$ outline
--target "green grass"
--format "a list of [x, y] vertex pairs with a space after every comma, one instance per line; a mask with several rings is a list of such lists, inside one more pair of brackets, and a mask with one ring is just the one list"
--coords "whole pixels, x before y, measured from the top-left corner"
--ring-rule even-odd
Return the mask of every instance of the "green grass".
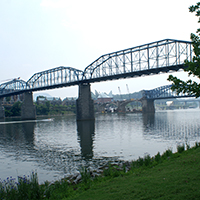
[[183, 199], [191, 200], [192, 199], [200, 199], [200, 148], [194, 148], [187, 151], [180, 153], [173, 154], [171, 157], [159, 164], [149, 168], [145, 167], [137, 168], [131, 172], [122, 176], [97, 183], [90, 187], [90, 189], [79, 194], [75, 197], [70, 199], [79, 200], [95, 200], [105, 200], [109, 199], [113, 200], [134, 199], [176, 199], [176, 200]]
[[195, 147], [191, 148], [188, 146], [187, 152], [183, 146], [177, 146], [177, 153], [173, 154], [171, 150], [168, 150], [161, 155], [159, 152], [153, 158], [148, 155], [144, 157], [132, 162], [129, 167], [130, 170], [127, 173], [127, 166], [123, 165], [121, 168], [118, 166], [109, 164], [100, 177], [92, 178], [89, 170], [83, 168], [80, 172], [82, 176], [82, 182], [77, 184], [71, 183], [66, 179], [54, 182], [53, 184], [46, 182], [41, 185], [38, 184], [37, 173], [32, 173], [30, 177], [19, 177], [17, 182], [11, 178], [0, 182], [0, 199], [13, 199], [11, 200], [20, 199], [20, 200], [27, 199], [60, 199], [81, 200], [105, 200], [109, 199], [113, 200], [134, 199], [139, 199], [143, 200], [148, 199], [168, 199], [172, 200], [187, 199], [200, 199], [200, 144], [196, 143]]

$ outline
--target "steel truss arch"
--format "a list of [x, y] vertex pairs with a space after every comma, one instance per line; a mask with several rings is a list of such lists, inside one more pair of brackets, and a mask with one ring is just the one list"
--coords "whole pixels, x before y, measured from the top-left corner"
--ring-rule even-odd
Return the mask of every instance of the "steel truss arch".
[[196, 96], [191, 94], [185, 93], [181, 93], [177, 94], [176, 92], [171, 90], [172, 85], [164, 85], [166, 86], [162, 86], [151, 90], [143, 90], [143, 98], [150, 99], [160, 99], [177, 98], [190, 97], [194, 97]]
[[11, 93], [13, 93], [25, 90], [29, 88], [26, 82], [22, 80], [16, 79], [11, 80], [13, 81], [9, 81], [4, 83], [0, 85], [0, 95]]
[[79, 81], [83, 78], [82, 77], [83, 71], [71, 67], [67, 67], [62, 66], [48, 70], [36, 73], [27, 81], [27, 83], [31, 89], [43, 88], [48, 87], [56, 87], [56, 85], [68, 84]]
[[94, 79], [94, 82], [99, 80], [117, 79], [121, 78], [138, 76], [152, 74], [156, 74], [160, 72], [167, 72], [171, 70], [177, 71], [181, 68], [185, 68], [184, 63], [185, 59], [186, 60], [192, 61], [192, 51], [191, 42], [186, 41], [169, 39], [163, 40], [135, 47], [119, 51], [103, 55], [97, 59], [85, 68], [83, 75], [83, 80]]

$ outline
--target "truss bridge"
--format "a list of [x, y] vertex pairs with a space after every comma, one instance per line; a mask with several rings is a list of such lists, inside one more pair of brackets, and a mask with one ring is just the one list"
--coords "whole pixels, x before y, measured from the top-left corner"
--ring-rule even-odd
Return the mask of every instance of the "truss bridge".
[[[123, 78], [131, 78], [150, 75], [175, 71], [186, 68], [184, 62], [185, 60], [192, 61], [192, 46], [191, 42], [179, 40], [166, 39], [134, 47], [102, 55], [84, 69], [83, 71], [75, 68], [62, 66], [33, 74], [27, 81], [16, 79], [6, 82], [0, 85], [0, 98], [25, 93], [31, 93], [35, 91], [53, 89], [72, 86], [79, 85], [79, 98], [77, 101], [77, 109], [79, 109], [78, 114], [80, 119], [85, 119], [94, 118], [93, 111], [93, 107], [90, 111], [90, 108], [93, 104], [91, 100], [90, 89], [90, 84], [96, 82], [111, 80], [115, 80]], [[81, 101], [91, 102], [84, 108], [83, 108]], [[150, 95], [150, 93], [146, 92], [146, 96]], [[84, 110], [87, 106], [88, 110]]]

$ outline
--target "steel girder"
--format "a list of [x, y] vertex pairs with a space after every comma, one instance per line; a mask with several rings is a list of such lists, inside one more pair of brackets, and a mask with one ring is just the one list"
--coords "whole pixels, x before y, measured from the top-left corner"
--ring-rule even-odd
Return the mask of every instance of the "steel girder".
[[0, 97], [3, 97], [22, 93], [26, 91], [35, 91], [49, 89], [73, 85], [77, 85], [80, 80], [82, 80], [83, 72], [83, 71], [70, 67], [65, 67], [62, 66], [48, 70], [36, 73], [26, 82], [22, 80], [13, 79], [12, 81], [7, 82], [0, 85]]
[[156, 88], [152, 90], [143, 90], [143, 98], [150, 99], [155, 99], [153, 100], [160, 99], [177, 98], [190, 97], [195, 97], [195, 95], [181, 93], [177, 94], [176, 92], [171, 90], [172, 85], [166, 85], [164, 86], [163, 86]]
[[70, 67], [65, 67], [62, 66], [55, 68], [37, 73], [36, 73], [27, 81], [27, 85], [28, 83], [30, 89], [34, 90], [38, 90], [40, 88], [55, 88], [59, 85], [68, 85], [68, 86], [71, 84], [76, 83], [82, 79], [82, 77], [83, 71]]
[[14, 94], [12, 93], [16, 92], [18, 93], [20, 91], [26, 90], [27, 88], [27, 82], [26, 82], [22, 80], [16, 79], [11, 80], [13, 81], [9, 81], [0, 85], [0, 96], [6, 94]]
[[[184, 41], [178, 40], [167, 39], [147, 44], [131, 48], [115, 52], [103, 55], [86, 67], [84, 71], [69, 67], [63, 67], [63, 66], [40, 72], [34, 74], [26, 83], [24, 80], [21, 86], [17, 86], [17, 82], [13, 83], [12, 81], [0, 85], [0, 97], [6, 96], [10, 96], [11, 90], [5, 89], [11, 87], [12, 89], [12, 94], [17, 93], [22, 93], [26, 91], [35, 91], [49, 89], [74, 85], [78, 85], [81, 83], [90, 83], [94, 82], [110, 80], [122, 78], [134, 77], [153, 74], [157, 74], [161, 72], [177, 71], [186, 67], [184, 64], [184, 60], [192, 61], [192, 49], [191, 42]], [[6, 85], [8, 87], [3, 87]]]
[[176, 71], [185, 68], [184, 64], [184, 60], [192, 61], [192, 49], [191, 42], [178, 40], [167, 39], [147, 44], [131, 48], [115, 52], [103, 55], [96, 60], [84, 69], [83, 80], [89, 80], [92, 82], [122, 78], [154, 74], [162, 72], [167, 72], [171, 70]]

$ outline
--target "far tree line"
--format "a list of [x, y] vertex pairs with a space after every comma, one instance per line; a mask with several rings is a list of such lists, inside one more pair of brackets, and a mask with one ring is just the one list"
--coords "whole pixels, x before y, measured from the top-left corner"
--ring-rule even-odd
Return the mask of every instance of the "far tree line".
[[[67, 105], [69, 106], [63, 105], [54, 105], [49, 101], [47, 101], [43, 103], [45, 104], [39, 104], [36, 102], [34, 103], [36, 110], [36, 115], [57, 115], [72, 114], [76, 112], [76, 110], [75, 105]], [[5, 117], [10, 117], [21, 116], [21, 107], [22, 103], [20, 101], [13, 103], [13, 106], [5, 106]]]

